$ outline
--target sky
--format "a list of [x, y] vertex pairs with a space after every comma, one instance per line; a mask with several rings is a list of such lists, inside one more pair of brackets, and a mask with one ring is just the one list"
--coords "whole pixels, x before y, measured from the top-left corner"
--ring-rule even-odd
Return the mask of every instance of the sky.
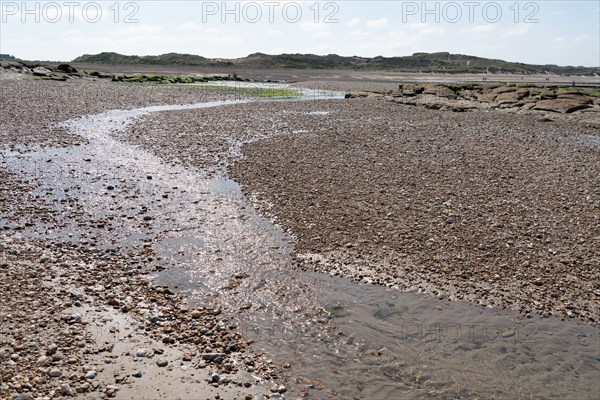
[[536, 64], [600, 66], [600, 1], [483, 1], [479, 0], [437, 1], [235, 1], [100, 1], [8, 1], [0, 0], [0, 53], [8, 53], [22, 59], [35, 60], [69, 61], [80, 55], [111, 51], [129, 55], [154, 55], [172, 52], [195, 54], [211, 58], [235, 58], [258, 52], [270, 54], [290, 53], [335, 54], [346, 56], [404, 56], [419, 52], [436, 52], [441, 51]]

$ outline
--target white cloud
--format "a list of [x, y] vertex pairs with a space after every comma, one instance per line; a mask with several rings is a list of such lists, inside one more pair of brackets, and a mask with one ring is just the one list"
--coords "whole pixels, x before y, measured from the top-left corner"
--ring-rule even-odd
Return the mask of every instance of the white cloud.
[[523, 25], [512, 29], [510, 29], [502, 33], [501, 37], [505, 38], [518, 37], [522, 36], [528, 33], [529, 31], [529, 26], [527, 26]]
[[432, 34], [442, 34], [446, 31], [439, 25], [433, 25], [426, 23], [413, 23], [409, 25], [409, 29], [410, 29], [412, 34], [420, 36]]
[[298, 27], [303, 31], [309, 33], [312, 38], [324, 38], [332, 36], [331, 35], [330, 29], [333, 24], [321, 23], [316, 23], [312, 21], [306, 21], [299, 24], [298, 23]]
[[589, 34], [583, 34], [574, 38], [573, 41], [575, 43], [579, 43], [587, 41], [589, 37]]
[[178, 28], [180, 31], [199, 32], [204, 30], [206, 26], [197, 23], [188, 21], [181, 24]]
[[482, 34], [489, 33], [495, 30], [495, 25], [489, 24], [487, 25], [479, 25], [467, 28], [462, 29], [458, 32], [460, 33], [467, 34]]
[[388, 20], [385, 16], [384, 18], [373, 20], [368, 20], [366, 23], [368, 27], [375, 28], [379, 28], [387, 26], [388, 22]]
[[347, 26], [352, 27], [358, 26], [360, 24], [361, 20], [360, 18], [356, 17], [354, 18], [352, 18], [347, 24]]

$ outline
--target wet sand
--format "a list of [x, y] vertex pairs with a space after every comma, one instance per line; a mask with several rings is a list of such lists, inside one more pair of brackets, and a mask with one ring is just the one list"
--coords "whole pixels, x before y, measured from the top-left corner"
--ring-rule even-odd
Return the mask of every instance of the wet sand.
[[[300, 105], [295, 114], [281, 109], [278, 122], [304, 130], [302, 135], [285, 134], [270, 140], [257, 142], [244, 147], [244, 159], [232, 168], [233, 175], [248, 193], [266, 204], [267, 211], [297, 236], [300, 263], [306, 268], [405, 289], [417, 289], [441, 297], [470, 300], [486, 305], [506, 307], [526, 314], [574, 318], [598, 324], [598, 265], [600, 257], [597, 233], [600, 190], [598, 132], [577, 124], [541, 121], [539, 116], [496, 113], [451, 113], [401, 105], [393, 106], [380, 101], [360, 100], [332, 104], [312, 103]], [[307, 117], [301, 113], [328, 112]]]
[[[20, 87], [11, 104], [3, 103], [3, 144], [2, 195], [3, 296], [2, 309], [2, 393], [72, 394], [81, 398], [99, 393], [120, 398], [169, 397], [175, 385], [181, 398], [286, 397], [330, 398], [443, 397], [552, 397], [552, 393], [592, 399], [596, 355], [598, 308], [597, 268], [598, 162], [597, 133], [567, 121], [541, 122], [538, 117], [485, 113], [456, 114], [362, 99], [297, 102], [268, 102], [150, 113], [109, 113], [60, 126], [50, 123], [112, 108], [215, 100], [204, 92], [104, 85], [97, 91], [57, 92], [56, 83], [38, 82]], [[414, 327], [436, 323], [492, 327], [483, 340], [453, 335], [451, 352], [446, 337], [433, 339]], [[308, 274], [309, 269], [382, 285], [364, 286], [340, 279]], [[57, 100], [72, 100], [66, 107], [35, 95], [39, 90], [59, 93]], [[532, 331], [518, 331], [533, 324], [539, 334], [529, 341]], [[428, 295], [406, 294], [396, 289], [415, 289]], [[265, 217], [275, 219], [287, 232], [271, 224]], [[463, 301], [493, 306], [484, 308]], [[243, 193], [230, 176], [242, 184]]]
[[[518, 115], [495, 112], [454, 113], [362, 99], [340, 101], [274, 102], [228, 106], [217, 110], [185, 111], [150, 116], [122, 137], [149, 148], [165, 159], [224, 173], [225, 164], [237, 158], [237, 151], [227, 157], [231, 139], [243, 143], [241, 160], [228, 168], [234, 179], [242, 184], [244, 191], [298, 239], [295, 248], [300, 265], [309, 269], [405, 289], [420, 290], [437, 296], [508, 308], [526, 314], [580, 319], [598, 324], [597, 266], [600, 261], [596, 228], [600, 193], [597, 130], [568, 120], [546, 121], [542, 114]], [[173, 131], [178, 132], [177, 142], [165, 147]]]
[[[367, 337], [360, 357], [339, 345], [325, 350], [288, 332], [264, 339], [264, 326], [259, 329], [258, 343], [284, 360], [296, 359], [292, 370], [304, 378], [300, 381], [321, 388], [321, 396], [418, 396], [430, 389], [431, 398], [452, 394], [520, 398], [532, 390], [541, 397], [552, 396], [559, 387], [571, 387], [563, 396], [587, 397], [586, 384], [576, 390], [567, 377], [566, 385], [549, 385], [535, 383], [551, 378], [520, 371], [529, 383], [520, 388], [498, 376], [507, 376], [503, 368], [510, 366], [511, 372], [554, 363], [549, 357], [556, 343], [570, 343], [572, 332], [549, 344], [547, 338], [566, 326], [552, 325], [560, 320], [582, 319], [593, 326], [598, 324], [597, 239], [592, 227], [597, 225], [598, 170], [597, 130], [560, 117], [555, 122], [541, 114], [518, 115], [499, 112], [453, 113], [363, 99], [235, 105], [200, 113], [181, 111], [144, 117], [135, 132], [151, 132], [150, 136], [126, 132], [120, 137], [154, 151], [165, 160], [175, 160], [187, 166], [213, 168], [217, 176], [226, 176], [225, 167], [263, 214], [279, 224], [294, 238], [294, 252], [299, 269], [346, 277], [362, 283], [375, 283], [395, 289], [426, 293], [444, 303], [465, 301], [485, 306], [488, 310], [509, 309], [524, 316], [524, 324], [548, 317], [551, 326], [543, 329], [549, 335], [528, 350], [512, 346], [510, 353], [532, 352], [540, 358], [527, 368], [528, 361], [502, 355], [502, 346], [496, 352], [486, 345], [474, 359], [487, 359], [479, 366], [492, 374], [486, 378], [465, 366], [472, 365], [473, 357], [458, 361], [458, 353], [452, 351], [447, 364], [439, 360], [429, 373], [436, 377], [426, 384], [418, 378], [432, 359], [407, 362], [411, 350], [389, 344], [411, 321], [403, 316], [386, 329], [375, 323], [370, 335], [368, 316], [347, 312], [341, 304], [343, 296], [333, 296], [332, 308], [357, 321], [343, 338]], [[353, 292], [337, 281], [335, 289], [316, 279], [314, 295], [321, 304], [328, 304], [319, 293]], [[464, 393], [453, 391], [442, 377], [442, 364], [459, 376]], [[445, 315], [466, 330], [476, 309], [466, 308], [456, 313], [462, 317]], [[413, 306], [420, 323], [432, 323], [437, 317], [425, 310], [436, 306]], [[367, 359], [381, 348], [394, 348], [385, 360]], [[208, 142], [222, 165], [201, 156]], [[376, 315], [382, 305], [371, 299], [366, 290], [357, 288], [356, 297], [377, 304]], [[376, 379], [387, 374], [380, 367], [391, 364], [388, 379], [403, 382], [394, 384]], [[241, 156], [223, 143], [243, 143]], [[178, 131], [177, 144], [161, 145], [169, 140], [169, 132]], [[413, 394], [404, 385], [415, 378], [418, 383]], [[487, 314], [483, 320], [493, 325], [501, 320]], [[416, 299], [403, 298], [393, 304], [414, 304]], [[384, 291], [372, 294], [372, 299], [386, 299]], [[360, 359], [360, 366], [351, 366], [349, 359]], [[423, 351], [421, 342], [414, 351], [418, 354]], [[553, 388], [544, 396], [542, 387]], [[491, 382], [486, 390], [481, 381]], [[290, 336], [296, 344], [290, 349]], [[593, 334], [589, 343], [597, 343]]]
[[[274, 368], [257, 354], [249, 350], [235, 323], [225, 316], [216, 302], [193, 303], [167, 287], [152, 283], [153, 275], [167, 267], [159, 264], [152, 243], [155, 198], [139, 198], [135, 193], [159, 171], [149, 158], [142, 158], [133, 173], [125, 174], [129, 160], [137, 158], [125, 144], [119, 157], [120, 144], [109, 137], [109, 132], [129, 127], [130, 119], [127, 112], [74, 120], [68, 124], [56, 124], [71, 118], [112, 108], [130, 108], [151, 104], [205, 102], [220, 97], [198, 89], [127, 87], [99, 82], [70, 82], [63, 86], [55, 82], [2, 80], [2, 171], [0, 176], [2, 211], [0, 222], [2, 232], [0, 270], [3, 294], [0, 309], [0, 396], [8, 398], [66, 397], [167, 398], [262, 398], [270, 393], [277, 375]], [[172, 186], [156, 196], [161, 200], [178, 194]], [[122, 232], [128, 240], [116, 235]]]

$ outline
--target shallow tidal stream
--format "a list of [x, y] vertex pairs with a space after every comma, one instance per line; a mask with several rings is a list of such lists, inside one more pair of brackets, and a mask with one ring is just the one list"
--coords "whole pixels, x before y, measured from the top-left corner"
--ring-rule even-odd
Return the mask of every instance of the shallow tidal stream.
[[[160, 106], [127, 111], [117, 110], [66, 121], [65, 126], [74, 134], [83, 136], [89, 143], [68, 148], [2, 151], [0, 160], [3, 167], [36, 185], [33, 195], [43, 197], [48, 209], [61, 214], [61, 224], [38, 224], [19, 231], [22, 236], [75, 242], [106, 249], [148, 248], [147, 256], [134, 261], [142, 267], [162, 270], [151, 276], [156, 283], [176, 288], [194, 304], [217, 304], [237, 323], [246, 338], [255, 340], [254, 348], [266, 351], [279, 366], [289, 363], [290, 384], [285, 398], [392, 399], [419, 398], [530, 398], [593, 399], [600, 393], [600, 330], [580, 322], [520, 317], [510, 312], [369, 285], [356, 284], [344, 279], [299, 271], [294, 265], [292, 238], [256, 211], [234, 180], [207, 178], [201, 171], [164, 161], [144, 149], [116, 140], [112, 134], [129, 128], [140, 115], [179, 109], [233, 106], [240, 101], [222, 101], [183, 106]], [[240, 144], [234, 144], [231, 151], [236, 151]]]

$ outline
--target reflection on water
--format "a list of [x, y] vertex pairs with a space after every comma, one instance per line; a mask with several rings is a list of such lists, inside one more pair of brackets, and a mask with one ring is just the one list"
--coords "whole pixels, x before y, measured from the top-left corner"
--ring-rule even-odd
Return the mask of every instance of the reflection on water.
[[463, 303], [438, 300], [414, 293], [404, 293], [376, 286], [358, 285], [342, 279], [311, 274], [333, 329], [324, 340], [312, 340], [310, 330], [291, 332], [278, 327], [263, 329], [257, 324], [247, 329], [264, 349], [287, 360], [294, 360], [294, 371], [305, 385], [320, 385], [323, 389], [319, 396], [329, 393], [332, 398], [489, 398], [593, 398], [600, 388], [599, 371], [600, 337], [597, 329], [580, 322], [519, 317], [509, 312]]
[[165, 106], [103, 113], [71, 121], [66, 126], [89, 140], [88, 144], [66, 149], [47, 149], [33, 152], [3, 151], [2, 165], [38, 184], [33, 194], [44, 198], [50, 211], [61, 214], [60, 224], [48, 223], [22, 229], [19, 234], [88, 244], [109, 249], [147, 248], [147, 257], [138, 261], [146, 267], [158, 266], [166, 269], [153, 277], [157, 282], [177, 287], [194, 303], [217, 303], [238, 322], [245, 336], [255, 340], [255, 347], [267, 351], [278, 364], [291, 363], [289, 397], [364, 399], [445, 398], [595, 398], [600, 391], [600, 341], [598, 329], [579, 322], [550, 319], [527, 319], [510, 313], [474, 305], [439, 300], [423, 295], [404, 293], [380, 287], [355, 284], [343, 279], [308, 273], [295, 270], [289, 236], [257, 213], [232, 180], [202, 178], [202, 171], [170, 165], [142, 149], [113, 139], [112, 134], [131, 125], [137, 116], [156, 111], [212, 107], [234, 102], [226, 101], [183, 106]]

